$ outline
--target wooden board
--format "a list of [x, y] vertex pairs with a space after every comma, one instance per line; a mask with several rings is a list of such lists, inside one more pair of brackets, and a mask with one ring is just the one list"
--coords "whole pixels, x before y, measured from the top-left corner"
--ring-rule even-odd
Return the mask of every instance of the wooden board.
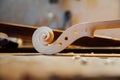
[[[11, 23], [0, 22], [0, 32], [2, 32], [8, 34], [8, 36], [13, 37], [21, 38], [25, 41], [23, 42], [30, 43], [32, 44], [32, 38], [33, 32], [38, 28], [34, 26], [23, 25], [19, 24], [15, 24]], [[77, 40], [73, 43], [72, 44], [72, 45], [87, 46], [120, 46], [120, 41], [118, 40], [113, 40], [105, 38], [99, 37], [84, 37], [82, 38], [81, 38]], [[54, 41], [61, 35], [63, 31], [61, 30], [53, 30], [54, 34], [55, 34], [54, 39]]]
[[75, 55], [72, 53], [68, 54], [70, 55], [63, 56], [59, 54], [50, 56], [48, 55], [41, 55], [38, 53], [26, 53], [28, 54], [22, 53], [24, 54], [18, 53], [14, 54], [6, 53], [7, 54], [3, 53], [5, 54], [1, 54], [0, 59], [0, 79], [7, 80], [45, 80], [80, 80], [78, 79], [87, 80], [102, 80], [100, 79], [107, 80], [119, 80], [120, 78], [120, 67], [119, 69], [120, 63], [120, 54], [112, 54], [110, 58], [110, 54], [102, 54], [104, 55], [98, 54], [84, 54]]
[[8, 36], [12, 37], [16, 37], [26, 39], [31, 39], [33, 32], [38, 28], [36, 27], [26, 25], [16, 24], [10, 23], [0, 22], [0, 32], [6, 33]]

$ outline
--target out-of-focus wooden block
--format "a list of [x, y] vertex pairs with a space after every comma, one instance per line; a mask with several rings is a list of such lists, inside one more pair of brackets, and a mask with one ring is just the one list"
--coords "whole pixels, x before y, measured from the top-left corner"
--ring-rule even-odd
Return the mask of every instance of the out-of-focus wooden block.
[[[0, 78], [3, 79], [9, 79], [7, 80], [14, 79], [21, 80], [28, 78], [36, 80], [36, 79], [41, 80], [64, 80], [62, 79], [67, 80], [65, 79], [72, 80], [84, 79], [87, 80], [102, 80], [100, 79], [107, 80], [118, 80], [120, 76], [120, 58], [119, 58], [120, 55], [118, 54], [112, 54], [114, 57], [110, 56], [112, 57], [107, 57], [108, 54], [100, 55], [102, 56], [95, 54], [87, 54], [81, 55], [83, 54], [75, 55], [69, 54], [65, 56], [59, 55], [59, 54], [55, 56], [43, 55], [38, 54], [40, 53], [30, 53], [24, 54], [26, 53], [20, 54], [22, 53], [11, 54], [7, 53], [9, 54], [4, 54], [0, 56]], [[17, 56], [9, 56], [11, 55], [19, 55]], [[89, 56], [89, 55], [93, 55], [94, 56]], [[115, 56], [115, 55], [118, 56], [118, 57], [115, 57]], [[32, 55], [35, 54], [35, 56]]]

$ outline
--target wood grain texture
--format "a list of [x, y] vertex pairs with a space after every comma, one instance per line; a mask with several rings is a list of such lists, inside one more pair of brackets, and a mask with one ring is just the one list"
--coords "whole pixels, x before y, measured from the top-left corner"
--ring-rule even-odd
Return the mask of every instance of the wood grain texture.
[[[6, 53], [6, 55], [4, 54], [0, 56], [0, 77], [6, 79], [10, 79], [25, 80], [22, 78], [30, 78], [30, 80], [51, 80], [72, 80], [80, 80], [78, 79], [87, 80], [102, 80], [100, 79], [107, 80], [119, 80], [120, 74], [120, 68], [119, 70], [120, 62], [120, 55], [118, 54], [112, 54], [111, 56], [115, 56], [113, 57], [109, 57], [110, 55], [106, 54], [105, 53], [102, 57], [101, 55], [93, 54], [94, 55], [94, 56], [92, 57], [88, 57], [91, 55], [92, 56], [93, 55], [91, 54], [87, 54], [83, 56], [70, 54], [68, 54], [72, 56], [62, 56], [58, 55], [54, 56], [45, 55], [41, 55], [37, 53], [33, 53], [29, 53], [29, 56], [26, 56], [25, 52], [24, 54], [19, 53], [13, 54]], [[33, 56], [33, 54], [37, 55], [35, 56]], [[116, 56], [114, 55], [118, 56], [119, 57], [114, 57]]]

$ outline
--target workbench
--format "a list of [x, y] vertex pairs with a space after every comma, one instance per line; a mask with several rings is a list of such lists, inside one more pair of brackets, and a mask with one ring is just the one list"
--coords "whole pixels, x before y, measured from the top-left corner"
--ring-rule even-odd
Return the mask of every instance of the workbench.
[[43, 55], [39, 53], [0, 53], [0, 80], [80, 80], [99, 80], [103, 79], [104, 80], [119, 80], [120, 78], [120, 54], [99, 54], [92, 53], [80, 54], [75, 54], [71, 52], [66, 54], [62, 53], [61, 54], [59, 53], [55, 55]]

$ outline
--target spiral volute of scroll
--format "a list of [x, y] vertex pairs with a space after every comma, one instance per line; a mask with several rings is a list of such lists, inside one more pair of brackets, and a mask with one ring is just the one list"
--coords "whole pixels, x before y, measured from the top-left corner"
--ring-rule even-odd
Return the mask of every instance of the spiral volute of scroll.
[[32, 40], [33, 43], [33, 45], [35, 48], [37, 44], [39, 48], [40, 44], [42, 47], [42, 45], [46, 46], [50, 44], [53, 40], [54, 38], [54, 34], [52, 30], [53, 29], [51, 29], [48, 27], [44, 26], [39, 28], [34, 32]]

